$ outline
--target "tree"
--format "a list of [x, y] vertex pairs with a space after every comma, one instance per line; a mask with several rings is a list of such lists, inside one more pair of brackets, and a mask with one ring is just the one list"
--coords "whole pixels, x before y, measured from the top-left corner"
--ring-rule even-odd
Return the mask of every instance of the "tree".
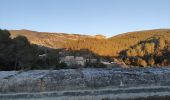
[[22, 36], [19, 36], [15, 38], [14, 37], [13, 41], [15, 45], [14, 51], [13, 52], [15, 55], [15, 69], [26, 69], [24, 68], [28, 69], [36, 65], [37, 57], [38, 59], [37, 49], [31, 45], [26, 37]]
[[155, 61], [153, 57], [152, 57], [148, 59], [148, 65], [153, 66], [155, 63]]
[[6, 30], [1, 30], [0, 28], [0, 43], [6, 42], [10, 42], [11, 38], [10, 37], [10, 33]]
[[13, 46], [10, 36], [10, 33], [6, 30], [1, 30], [0, 28], [0, 66], [1, 68], [0, 69], [3, 70], [10, 70], [14, 69], [10, 67], [12, 66], [14, 61], [12, 53], [13, 52], [13, 48], [14, 44]]
[[140, 58], [138, 58], [137, 61], [137, 65], [142, 67], [146, 67], [147, 65], [146, 61]]
[[164, 48], [166, 44], [165, 45], [165, 40], [161, 38], [159, 38], [159, 49], [163, 49]]
[[150, 54], [153, 54], [155, 50], [155, 43], [145, 43], [144, 52], [145, 50], [145, 55], [148, 54], [146, 55]]
[[69, 68], [66, 63], [62, 62], [57, 64], [56, 63], [55, 69], [65, 69]]

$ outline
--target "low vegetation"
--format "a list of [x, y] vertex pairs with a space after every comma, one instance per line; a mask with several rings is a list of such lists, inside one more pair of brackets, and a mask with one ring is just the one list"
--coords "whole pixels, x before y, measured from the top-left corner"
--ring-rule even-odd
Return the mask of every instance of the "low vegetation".
[[142, 41], [135, 45], [131, 47], [126, 50], [122, 51], [120, 55], [126, 64], [130, 65], [146, 67], [149, 66], [166, 66], [170, 65], [170, 40], [168, 38], [169, 37], [167, 34], [167, 37], [161, 36], [157, 37], [153, 37], [148, 39], [144, 41]]

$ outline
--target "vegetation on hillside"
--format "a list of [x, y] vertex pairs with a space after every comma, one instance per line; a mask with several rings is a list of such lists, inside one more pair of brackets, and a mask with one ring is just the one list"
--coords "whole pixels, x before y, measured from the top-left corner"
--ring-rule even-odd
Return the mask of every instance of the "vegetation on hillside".
[[167, 34], [165, 38], [165, 35], [158, 36], [155, 36], [144, 41], [139, 42], [139, 43], [133, 46], [128, 48], [128, 49], [123, 51], [120, 53], [120, 57], [123, 59], [126, 64], [131, 65], [144, 67], [151, 66], [166, 66], [170, 65], [170, 39], [169, 41], [170, 34]]
[[82, 39], [90, 36], [85, 35], [73, 34], [59, 33], [55, 33], [39, 32], [27, 30], [11, 30], [9, 31], [11, 34], [11, 38], [14, 38], [21, 35], [27, 37], [27, 38], [30, 42], [30, 43], [39, 45], [44, 46], [50, 48], [55, 48], [55, 49], [59, 48], [63, 48], [63, 45], [67, 42], [71, 40], [77, 40], [81, 38]]
[[[85, 55], [89, 57], [97, 57], [97, 55], [93, 54], [94, 53], [88, 50], [74, 50], [56, 49], [46, 47], [42, 46], [39, 44], [31, 44], [27, 37], [19, 35], [11, 38], [10, 33], [8, 30], [1, 30], [0, 28], [0, 70], [21, 70], [40, 69], [53, 69], [72, 68], [78, 68], [78, 66], [70, 67], [65, 64], [67, 63], [61, 62], [59, 60], [59, 56], [69, 56], [71, 55], [76, 56]], [[101, 68], [101, 64], [99, 63], [96, 64], [94, 63], [95, 66], [91, 66], [93, 65], [91, 63], [87, 63], [90, 65], [88, 67], [96, 67], [100, 66]], [[63, 54], [58, 54], [61, 53]]]
[[99, 55], [103, 56], [118, 57], [120, 52], [123, 50], [128, 49], [129, 47], [134, 45], [140, 42], [152, 37], [156, 37], [163, 36], [168, 37], [170, 33], [170, 30], [166, 29], [164, 30], [158, 30], [142, 31], [126, 33], [121, 35], [116, 36], [106, 39], [100, 39], [88, 38], [82, 39], [75, 41], [70, 41], [66, 44], [63, 46], [66, 48], [71, 48], [73, 50], [88, 49]]
[[[107, 61], [111, 62], [113, 58], [117, 58], [122, 61], [129, 65], [145, 67], [150, 66], [170, 66], [170, 29], [161, 29], [159, 30], [154, 30], [144, 31], [132, 32], [115, 36], [110, 38], [95, 38], [93, 37], [74, 34], [75, 35], [63, 34], [54, 34], [42, 33], [31, 31], [26, 30], [18, 31], [14, 31], [0, 30], [0, 70], [9, 70], [32, 69], [51, 69], [70, 68], [64, 63], [59, 61], [60, 52], [66, 56], [72, 55], [73, 56], [81, 56], [85, 57], [86, 56], [98, 58], [103, 58]], [[100, 68], [105, 65], [103, 65], [100, 63], [86, 63], [86, 67], [96, 67]], [[12, 36], [9, 36], [11, 32]], [[58, 49], [55, 48], [62, 48]], [[44, 55], [46, 56], [41, 56]]]
[[76, 41], [72, 41], [66, 44], [65, 46], [66, 48], [70, 48], [73, 50], [79, 50], [84, 48], [88, 49], [92, 51], [96, 54], [103, 56], [107, 56], [113, 58], [117, 58], [124, 61], [127, 65], [139, 66], [143, 67], [150, 66], [168, 66], [170, 63], [170, 30], [166, 29], [154, 30], [144, 31], [132, 32], [116, 36], [113, 37], [108, 39], [96, 39], [88, 38], [81, 40]]
[[[13, 70], [30, 69], [40, 69], [51, 68], [48, 66], [53, 66], [58, 64], [58, 65], [60, 64], [57, 59], [58, 55], [58, 54], [56, 51], [56, 50], [45, 49], [40, 47], [39, 46], [34, 44], [30, 44], [30, 43], [26, 37], [22, 36], [18, 36], [12, 39], [10, 36], [10, 32], [6, 30], [0, 30], [0, 70]], [[48, 52], [48, 54], [49, 55], [45, 56], [45, 60], [38, 56], [45, 53], [46, 52]]]
[[162, 35], [166, 37], [169, 33], [170, 35], [170, 29], [157, 29], [159, 30], [155, 30], [141, 31], [125, 33], [120, 35], [114, 36], [110, 38], [96, 38], [92, 36], [82, 35], [75, 34], [51, 33], [39, 32], [24, 30], [14, 30], [10, 31], [12, 38], [13, 38], [19, 35], [22, 35], [28, 38], [29, 41], [34, 44], [41, 45], [46, 47], [55, 48], [65, 48], [73, 50], [76, 50], [87, 49], [98, 55], [104, 56], [117, 57], [118, 57], [120, 52], [123, 50], [127, 49], [131, 46], [135, 45], [140, 42], [152, 37], [158, 37]]

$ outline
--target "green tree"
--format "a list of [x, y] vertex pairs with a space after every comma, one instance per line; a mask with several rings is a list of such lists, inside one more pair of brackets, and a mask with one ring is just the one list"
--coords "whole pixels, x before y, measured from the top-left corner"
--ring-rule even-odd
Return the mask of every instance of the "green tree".
[[38, 52], [36, 48], [30, 44], [27, 38], [23, 36], [19, 36], [15, 38], [14, 37], [13, 41], [15, 45], [14, 51], [15, 57], [15, 68], [18, 69], [29, 69], [35, 66], [36, 66], [36, 62], [38, 58]]

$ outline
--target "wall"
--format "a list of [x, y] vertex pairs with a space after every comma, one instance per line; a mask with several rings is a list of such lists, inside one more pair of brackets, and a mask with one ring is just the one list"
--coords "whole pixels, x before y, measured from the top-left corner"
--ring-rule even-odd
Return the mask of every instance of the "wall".
[[1, 93], [18, 92], [38, 92], [51, 91], [72, 90], [94, 89], [103, 88], [132, 87], [137, 86], [135, 87], [142, 86], [169, 86], [170, 84], [170, 68], [144, 68], [146, 69], [138, 68], [130, 68], [124, 69], [120, 68], [104, 69], [93, 69], [87, 68], [85, 69], [72, 69], [52, 70], [42, 70], [22, 71], [1, 71], [0, 74], [0, 91]]

